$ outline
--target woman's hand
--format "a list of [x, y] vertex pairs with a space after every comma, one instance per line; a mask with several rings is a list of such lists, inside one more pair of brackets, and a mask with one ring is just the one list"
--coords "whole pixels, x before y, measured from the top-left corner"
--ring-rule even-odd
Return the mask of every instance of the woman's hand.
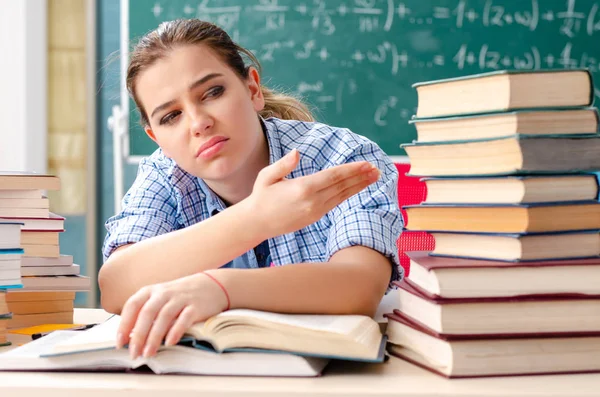
[[336, 206], [378, 180], [381, 171], [367, 161], [347, 163], [294, 179], [284, 179], [287, 175], [293, 171], [299, 162], [299, 153], [295, 149], [280, 160], [261, 170], [253, 187], [252, 193], [248, 198], [252, 213], [256, 215], [256, 220], [266, 234], [266, 238], [293, 232], [316, 222]]
[[122, 317], [117, 336], [117, 347], [121, 348], [128, 343], [131, 357], [136, 358], [142, 354], [146, 357], [154, 355], [164, 339], [166, 345], [174, 345], [179, 341], [187, 329], [194, 324], [205, 320], [223, 311], [228, 305], [228, 300], [224, 292], [218, 284], [204, 273], [199, 273], [168, 282], [147, 286], [141, 289], [127, 300], [121, 313]]

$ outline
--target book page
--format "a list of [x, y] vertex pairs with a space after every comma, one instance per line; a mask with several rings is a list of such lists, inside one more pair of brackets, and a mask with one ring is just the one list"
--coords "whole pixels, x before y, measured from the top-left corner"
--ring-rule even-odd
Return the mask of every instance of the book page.
[[48, 353], [51, 353], [54, 346], [59, 343], [64, 343], [75, 337], [78, 332], [76, 331], [55, 331], [43, 337], [25, 344], [0, 355], [0, 361], [4, 357], [8, 358], [11, 357], [21, 357], [36, 358]]
[[115, 315], [104, 322], [94, 327], [84, 331], [74, 331], [77, 335], [69, 339], [56, 344], [52, 350], [52, 353], [68, 353], [112, 348], [116, 348], [116, 337], [121, 318]]
[[215, 317], [218, 319], [241, 317], [251, 318], [264, 321], [317, 331], [334, 333], [339, 334], [351, 334], [353, 330], [374, 321], [367, 316], [353, 315], [309, 315], [283, 314], [244, 309], [237, 309], [221, 313]]

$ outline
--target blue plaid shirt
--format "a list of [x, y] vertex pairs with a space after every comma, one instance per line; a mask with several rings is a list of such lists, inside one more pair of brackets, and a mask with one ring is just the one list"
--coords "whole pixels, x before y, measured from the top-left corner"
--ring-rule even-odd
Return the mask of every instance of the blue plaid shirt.
[[[394, 264], [392, 281], [402, 278], [403, 270], [398, 261], [396, 242], [404, 223], [398, 206], [397, 191], [398, 174], [394, 165], [384, 152], [373, 142], [346, 129], [332, 127], [325, 124], [270, 118], [262, 121], [269, 147], [271, 165], [296, 147], [300, 153], [300, 163], [288, 178], [302, 177], [339, 164], [364, 160], [371, 162], [381, 171], [380, 179], [358, 194], [343, 202], [315, 223], [295, 232], [270, 238], [268, 242], [271, 263], [276, 266], [305, 262], [327, 262], [335, 252], [347, 247], [359, 245], [371, 248], [391, 259]], [[184, 171], [159, 150], [140, 162], [136, 180], [123, 199], [123, 211], [108, 219], [105, 225], [108, 232], [104, 242], [103, 252], [105, 260], [117, 247], [193, 225], [212, 216], [226, 208], [221, 199], [199, 178]], [[255, 268], [260, 267], [253, 249], [223, 266], [239, 268]]]

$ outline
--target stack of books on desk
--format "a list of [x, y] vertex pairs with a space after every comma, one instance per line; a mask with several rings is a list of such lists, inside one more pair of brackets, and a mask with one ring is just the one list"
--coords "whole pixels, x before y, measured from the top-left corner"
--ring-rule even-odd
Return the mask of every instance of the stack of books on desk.
[[[44, 190], [60, 190], [60, 179], [55, 176], [32, 173], [0, 172], [0, 221], [20, 224], [20, 233], [17, 247], [22, 250], [23, 255], [19, 261], [19, 278], [23, 288], [19, 290], [7, 290], [6, 297], [7, 306], [13, 317], [7, 323], [8, 328], [19, 328], [48, 323], [73, 323], [73, 311], [74, 291], [89, 291], [89, 279], [79, 275], [79, 266], [73, 263], [73, 257], [60, 254], [59, 236], [64, 230], [64, 218], [51, 212], [49, 200], [44, 195]], [[53, 291], [49, 293], [41, 291]]]
[[436, 238], [433, 252], [411, 252], [410, 277], [400, 283], [396, 310], [388, 315], [389, 352], [447, 377], [486, 376], [600, 371], [600, 209], [596, 171], [600, 170], [600, 142], [597, 111], [592, 107], [593, 87], [590, 74], [584, 70], [564, 71], [491, 73], [458, 79], [418, 84], [419, 106], [416, 119], [419, 141], [405, 146], [411, 162], [411, 174], [424, 177], [428, 188], [427, 199], [419, 205], [407, 206], [408, 230], [428, 231]]

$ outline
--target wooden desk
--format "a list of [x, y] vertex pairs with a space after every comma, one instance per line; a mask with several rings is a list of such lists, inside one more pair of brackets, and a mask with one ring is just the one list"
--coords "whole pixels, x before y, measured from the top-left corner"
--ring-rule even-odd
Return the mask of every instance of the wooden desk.
[[[62, 397], [74, 395], [89, 397], [106, 396], [180, 397], [204, 395], [217, 396], [275, 396], [284, 395], [317, 397], [338, 395], [344, 396], [455, 397], [524, 397], [528, 396], [545, 397], [598, 397], [600, 393], [600, 374], [496, 378], [447, 380], [393, 357], [387, 364], [377, 365], [338, 362], [330, 364], [323, 377], [303, 379], [183, 376], [140, 374], [49, 373], [0, 372], [0, 397]], [[77, 322], [98, 322], [106, 318], [107, 314], [101, 310], [87, 309], [76, 309], [75, 318]]]

